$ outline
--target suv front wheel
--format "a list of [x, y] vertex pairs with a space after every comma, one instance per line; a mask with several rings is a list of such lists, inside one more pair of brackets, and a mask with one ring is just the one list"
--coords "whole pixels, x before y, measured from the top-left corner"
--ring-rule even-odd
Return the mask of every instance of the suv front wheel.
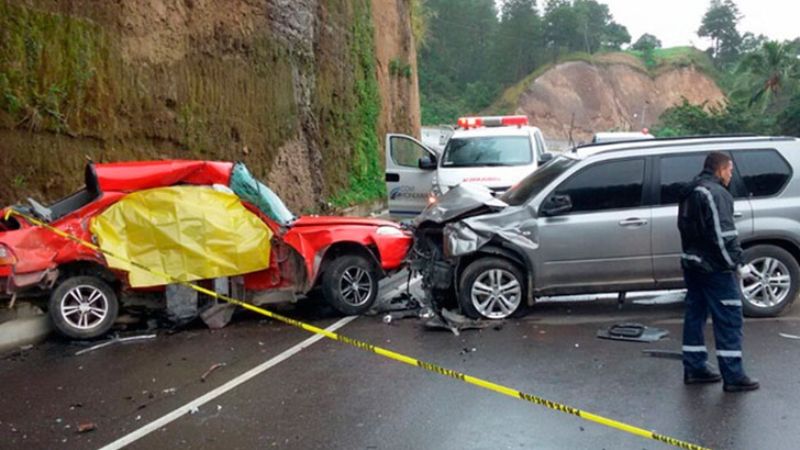
[[788, 252], [782, 248], [770, 245], [757, 245], [744, 251], [744, 262], [750, 266], [750, 273], [739, 280], [743, 295], [743, 314], [752, 317], [769, 317], [776, 316], [789, 307], [797, 296], [800, 285], [800, 268], [796, 259]]
[[459, 302], [463, 313], [472, 318], [505, 319], [523, 310], [525, 295], [525, 278], [522, 271], [515, 265], [506, 259], [491, 257], [485, 257], [477, 260], [468, 265], [461, 276], [459, 287]]

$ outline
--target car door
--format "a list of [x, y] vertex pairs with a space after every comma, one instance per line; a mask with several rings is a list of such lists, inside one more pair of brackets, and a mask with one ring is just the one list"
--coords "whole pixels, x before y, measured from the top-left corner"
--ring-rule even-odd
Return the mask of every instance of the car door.
[[547, 285], [539, 287], [547, 290], [585, 292], [653, 282], [650, 236], [651, 231], [650, 208], [644, 204], [644, 185], [646, 173], [646, 162], [644, 157], [595, 163], [581, 170], [564, 181], [548, 195], [542, 205], [542, 211], [550, 199], [568, 196], [571, 207], [565, 212], [537, 218], [539, 232], [540, 274], [536, 278]]
[[[679, 231], [677, 225], [679, 194], [681, 188], [694, 179], [701, 171], [708, 151], [661, 155], [657, 160], [655, 173], [656, 193], [652, 216], [652, 243], [654, 276], [658, 285], [664, 287], [675, 287], [683, 284], [683, 278], [680, 259], [682, 251]], [[738, 176], [735, 176], [731, 186], [731, 191], [735, 198], [734, 213], [737, 229], [741, 239], [752, 233], [752, 209], [749, 201], [739, 187]]]
[[[436, 171], [437, 158], [435, 153], [410, 136], [389, 133], [386, 137], [386, 171], [385, 176], [390, 214], [394, 216], [417, 216], [427, 205]], [[421, 160], [427, 163], [427, 168], [421, 168]]]

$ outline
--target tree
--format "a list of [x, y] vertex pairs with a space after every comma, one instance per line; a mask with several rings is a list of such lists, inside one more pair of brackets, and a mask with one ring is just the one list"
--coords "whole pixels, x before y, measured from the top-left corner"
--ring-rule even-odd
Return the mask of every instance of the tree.
[[732, 102], [710, 106], [705, 103], [699, 105], [691, 104], [684, 98], [682, 104], [668, 109], [660, 116], [659, 123], [653, 130], [655, 135], [661, 137], [740, 133], [747, 132], [759, 134], [772, 134], [774, 119], [759, 114], [755, 114], [742, 102]]
[[576, 31], [582, 41], [579, 46], [575, 46], [572, 50], [582, 49], [588, 53], [594, 53], [602, 49], [618, 49], [623, 44], [630, 42], [630, 35], [625, 27], [614, 22], [607, 5], [594, 0], [574, 0], [572, 8], [577, 20], [579, 27]]
[[419, 52], [419, 80], [423, 122], [432, 124], [453, 122], [458, 115], [479, 111], [487, 106], [489, 101], [499, 92], [500, 85], [492, 80], [495, 62], [494, 47], [498, 30], [498, 14], [493, 0], [426, 0], [425, 5], [430, 11], [428, 18], [429, 31], [425, 45]]
[[760, 50], [764, 43], [769, 40], [767, 36], [760, 34], [757, 36], [750, 32], [747, 32], [742, 35], [742, 38], [739, 50], [743, 54], [749, 53]]
[[661, 48], [662, 44], [660, 40], [655, 36], [651, 34], [646, 33], [639, 37], [639, 39], [630, 47], [634, 50], [642, 51], [649, 50], [653, 50], [657, 48]]
[[554, 60], [558, 59], [558, 57], [563, 50], [570, 51], [574, 51], [576, 31], [579, 27], [578, 17], [573, 10], [572, 6], [568, 0], [549, 0], [546, 5], [543, 19], [544, 23], [544, 34], [546, 47], [551, 50]]
[[592, 54], [602, 49], [618, 50], [622, 45], [630, 42], [630, 35], [625, 27], [613, 21], [607, 5], [602, 4], [595, 0], [575, 0], [571, 2], [567, 0], [549, 0], [545, 8], [543, 20], [544, 24], [544, 34], [546, 46], [551, 50], [556, 60], [561, 51], [581, 51]]
[[502, 4], [500, 24], [494, 38], [495, 44], [493, 53], [495, 57], [494, 72], [494, 78], [504, 84], [510, 84], [520, 79], [534, 70], [542, 61], [543, 28], [541, 19], [538, 14], [536, 0], [507, 0]]
[[739, 53], [739, 47], [742, 39], [737, 29], [738, 23], [741, 17], [738, 8], [732, 0], [711, 0], [710, 6], [702, 20], [701, 26], [698, 30], [698, 36], [711, 38], [712, 42], [711, 55], [719, 65], [725, 65], [734, 61], [737, 57]]
[[631, 37], [626, 27], [615, 22], [611, 22], [606, 28], [604, 42], [604, 48], [611, 50], [620, 50], [622, 46], [631, 42]]
[[780, 43], [776, 41], [771, 41], [763, 44], [759, 51], [746, 54], [740, 63], [737, 69], [738, 74], [743, 75], [744, 85], [749, 93], [749, 106], [759, 105], [762, 112], [768, 109], [783, 91], [790, 95], [797, 90], [800, 77], [800, 63], [790, 42]]
[[800, 137], [800, 95], [794, 95], [790, 101], [786, 109], [785, 109], [778, 115], [777, 120], [778, 126], [781, 134], [791, 136]]

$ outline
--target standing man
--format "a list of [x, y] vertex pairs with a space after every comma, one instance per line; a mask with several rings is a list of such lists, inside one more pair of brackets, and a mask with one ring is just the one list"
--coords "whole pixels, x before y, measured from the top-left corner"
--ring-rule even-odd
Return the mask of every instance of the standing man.
[[[686, 296], [683, 341], [684, 384], [724, 382], [723, 388], [725, 392], [737, 392], [759, 389], [759, 383], [745, 374], [742, 363], [742, 299], [736, 272], [745, 273], [750, 266], [742, 266], [742, 250], [737, 237], [738, 233], [733, 219], [734, 201], [728, 189], [733, 173], [733, 162], [727, 154], [719, 152], [711, 152], [705, 160], [703, 171], [681, 192], [678, 219], [683, 251], [681, 262], [688, 291]], [[716, 343], [716, 352], [721, 374], [713, 372], [707, 364], [708, 351], [705, 345], [704, 328], [710, 311]]]

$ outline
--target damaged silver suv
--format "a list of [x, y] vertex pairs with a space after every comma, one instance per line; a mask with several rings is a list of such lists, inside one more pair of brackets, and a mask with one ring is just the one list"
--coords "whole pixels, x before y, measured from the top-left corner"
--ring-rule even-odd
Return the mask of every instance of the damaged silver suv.
[[681, 187], [700, 172], [708, 151], [728, 151], [735, 163], [735, 174], [730, 189], [735, 198], [735, 214], [739, 236], [752, 273], [741, 280], [745, 314], [752, 316], [776, 316], [797, 298], [800, 279], [800, 182], [796, 173], [800, 166], [800, 139], [777, 137], [721, 137], [662, 139], [591, 145], [571, 154], [557, 157], [498, 198], [479, 185], [461, 185], [440, 198], [415, 219], [415, 243], [411, 257], [411, 268], [423, 274], [423, 288], [438, 301], [456, 298], [463, 312], [471, 317], [499, 319], [514, 315], [539, 296], [682, 288], [681, 247], [677, 225], [678, 193]]

